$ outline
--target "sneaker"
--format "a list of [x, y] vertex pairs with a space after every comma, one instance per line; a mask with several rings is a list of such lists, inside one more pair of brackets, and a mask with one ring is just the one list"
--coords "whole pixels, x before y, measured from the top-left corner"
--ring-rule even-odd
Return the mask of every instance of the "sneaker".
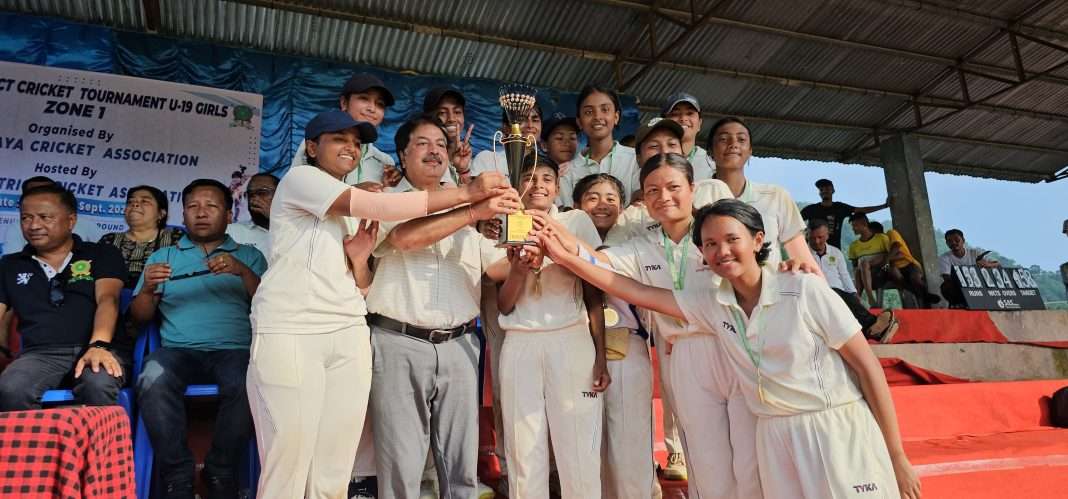
[[496, 496], [496, 492], [486, 484], [480, 482], [478, 485], [477, 494], [478, 499], [494, 499]]
[[885, 309], [876, 317], [876, 321], [867, 329], [865, 336], [871, 339], [878, 340], [886, 331], [894, 320], [894, 316], [893, 311], [889, 309]]
[[377, 479], [374, 475], [369, 477], [365, 477], [359, 480], [354, 480], [350, 482], [348, 489], [348, 495], [349, 499], [373, 499], [377, 497]]
[[425, 480], [421, 482], [420, 491], [420, 499], [439, 499], [439, 494], [438, 485], [435, 481], [429, 480]]
[[682, 453], [673, 453], [668, 456], [667, 466], [663, 471], [663, 476], [665, 480], [679, 481], [683, 481], [687, 480], [687, 471], [684, 457]]
[[900, 325], [898, 320], [895, 318], [893, 318], [890, 324], [886, 329], [879, 339], [879, 342], [885, 344], [890, 342], [898, 330]]
[[202, 477], [206, 491], [205, 499], [235, 499], [238, 495], [238, 488], [235, 480], [233, 476], [223, 475], [212, 475], [204, 471]]

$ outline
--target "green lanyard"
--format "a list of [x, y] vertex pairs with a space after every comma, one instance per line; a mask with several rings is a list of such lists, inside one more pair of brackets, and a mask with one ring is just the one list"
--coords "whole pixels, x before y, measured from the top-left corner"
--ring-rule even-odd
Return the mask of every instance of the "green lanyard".
[[675, 290], [683, 290], [685, 283], [685, 273], [688, 250], [690, 245], [682, 242], [681, 254], [676, 267], [676, 263], [674, 258], [675, 254], [672, 244], [665, 231], [661, 228], [663, 244], [665, 248], [665, 254], [668, 265], [668, 269], [673, 281], [673, 286]]
[[688, 155], [688, 160], [690, 163], [692, 167], [693, 165], [693, 161], [695, 157], [698, 148], [699, 147], [695, 144], [691, 151]]
[[[744, 349], [757, 370], [759, 372], [762, 359], [760, 349], [754, 350], [749, 342], [747, 335], [747, 328], [744, 320], [742, 316], [736, 308], [732, 308], [731, 310], [735, 320], [737, 329], [737, 334]], [[755, 328], [757, 336], [759, 336], [760, 331]]]
[[362, 182], [362, 177], [364, 160], [366, 159], [369, 146], [364, 143], [361, 147], [361, 153], [357, 168], [357, 184]]
[[[608, 164], [605, 170], [599, 171], [595, 173], [602, 173], [611, 172], [614, 154], [616, 147], [618, 143], [614, 143], [609, 153], [608, 158]], [[593, 166], [600, 169], [600, 163], [594, 161], [588, 156], [582, 156], [585, 161], [587, 167]]]

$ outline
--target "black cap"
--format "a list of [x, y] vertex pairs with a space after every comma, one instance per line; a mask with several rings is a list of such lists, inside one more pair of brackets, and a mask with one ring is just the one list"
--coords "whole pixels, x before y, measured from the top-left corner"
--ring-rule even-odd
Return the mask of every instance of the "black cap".
[[355, 128], [359, 134], [361, 143], [372, 143], [377, 140], [377, 130], [371, 123], [355, 121], [347, 112], [335, 109], [318, 114], [306, 125], [304, 139], [309, 140], [314, 140], [324, 133], [330, 133]]
[[575, 117], [564, 115], [566, 114], [558, 112], [553, 114], [551, 118], [544, 123], [542, 127], [541, 138], [543, 143], [547, 143], [554, 129], [560, 126], [569, 126], [574, 128], [577, 133], [580, 129], [577, 120]]
[[697, 98], [690, 94], [682, 92], [679, 92], [669, 97], [665, 105], [662, 109], [661, 115], [665, 117], [679, 104], [684, 102], [690, 104], [699, 112], [701, 112], [701, 107]]
[[815, 186], [818, 188], [822, 188], [824, 186], [828, 186], [833, 187], [833, 182], [830, 180], [825, 178], [821, 178], [823, 179], [820, 179], [815, 182]]
[[395, 99], [393, 95], [379, 78], [371, 74], [365, 73], [356, 73], [345, 84], [342, 90], [342, 95], [346, 96], [357, 93], [363, 93], [370, 89], [378, 89], [383, 95], [385, 101], [386, 107], [390, 107], [395, 103]]
[[652, 131], [659, 129], [665, 129], [671, 131], [675, 136], [681, 140], [684, 134], [682, 127], [676, 122], [670, 119], [655, 117], [640, 126], [635, 134], [635, 141], [634, 145], [635, 149], [640, 149], [642, 143]]
[[437, 87], [430, 90], [426, 95], [423, 102], [423, 112], [428, 113], [434, 112], [440, 103], [440, 101], [446, 97], [451, 97], [458, 101], [460, 106], [465, 106], [466, 101], [463, 96], [459, 91], [449, 87]]

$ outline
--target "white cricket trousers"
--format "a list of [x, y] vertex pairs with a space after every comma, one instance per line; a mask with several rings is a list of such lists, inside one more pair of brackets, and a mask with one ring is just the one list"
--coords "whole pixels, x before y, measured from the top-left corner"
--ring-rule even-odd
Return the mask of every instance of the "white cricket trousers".
[[604, 393], [604, 431], [602, 445], [602, 498], [607, 499], [647, 499], [652, 497], [655, 471], [650, 459], [653, 454], [652, 419], [652, 369], [648, 346], [645, 339], [633, 333], [628, 336], [629, 345], [626, 358], [607, 362], [612, 382]]
[[674, 405], [670, 372], [670, 364], [671, 356], [667, 352], [669, 348], [669, 341], [658, 333], [653, 332], [659, 372], [660, 402], [662, 410], [662, 429], [666, 449], [669, 454], [679, 453], [685, 455], [683, 438], [678, 427], [676, 412]]
[[247, 388], [255, 426], [262, 470], [258, 484], [258, 497], [262, 499], [346, 499], [348, 485], [367, 410], [372, 364], [369, 328], [360, 325], [325, 334], [254, 334], [247, 380]]
[[600, 460], [603, 411], [602, 406], [603, 394], [592, 391], [595, 351], [592, 339], [586, 325], [581, 325], [549, 332], [507, 332], [502, 348], [500, 365], [502, 408], [506, 452], [509, 465], [508, 481], [510, 499], [549, 499], [549, 434], [552, 433], [552, 445], [559, 475], [563, 499], [588, 499], [601, 497]]
[[[705, 334], [697, 334], [676, 339], [672, 349], [670, 365], [674, 400], [686, 447], [687, 466], [691, 472], [689, 478], [690, 496], [702, 499], [761, 499], [762, 495], [756, 451], [756, 418], [750, 410], [718, 336]], [[779, 498], [775, 495], [767, 495], [768, 499]]]
[[761, 417], [757, 424], [757, 448], [760, 461], [760, 475], [767, 497], [778, 499], [899, 499], [900, 495], [884, 438], [867, 404], [862, 400], [822, 411], [783, 417]]

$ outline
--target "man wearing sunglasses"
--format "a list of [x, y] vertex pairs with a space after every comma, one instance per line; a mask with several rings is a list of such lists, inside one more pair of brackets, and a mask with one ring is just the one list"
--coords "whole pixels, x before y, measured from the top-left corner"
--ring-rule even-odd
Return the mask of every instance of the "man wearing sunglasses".
[[[0, 316], [11, 310], [18, 317], [22, 348], [18, 356], [0, 375], [0, 411], [35, 409], [41, 406], [40, 397], [46, 390], [58, 388], [71, 378], [76, 401], [88, 405], [114, 405], [129, 367], [129, 352], [114, 352], [111, 344], [119, 313], [119, 297], [126, 265], [116, 247], [83, 241], [72, 232], [77, 222], [76, 199], [71, 192], [56, 184], [45, 184], [27, 190], [20, 199], [20, 227], [27, 244], [20, 252], [5, 255], [0, 262]], [[7, 323], [0, 332], [0, 345], [7, 345]]]
[[135, 322], [144, 323], [160, 318], [162, 347], [149, 354], [137, 382], [139, 410], [149, 434], [168, 499], [193, 499], [194, 457], [186, 442], [185, 389], [191, 383], [211, 383], [219, 386], [219, 405], [212, 445], [205, 459], [203, 474], [209, 498], [237, 498], [236, 465], [252, 434], [252, 419], [245, 384], [251, 338], [249, 311], [252, 297], [267, 266], [261, 252], [250, 246], [236, 243], [225, 231], [232, 214], [232, 194], [225, 185], [214, 179], [197, 179], [182, 191], [183, 216], [187, 234], [174, 246], [162, 248], [151, 255], [136, 289], [130, 309]]
[[268, 257], [270, 253], [270, 241], [269, 228], [271, 204], [280, 179], [270, 173], [258, 173], [250, 178], [246, 195], [248, 208], [251, 220], [247, 222], [240, 222], [230, 223], [225, 232], [238, 243], [251, 246], [260, 251], [264, 257]]

